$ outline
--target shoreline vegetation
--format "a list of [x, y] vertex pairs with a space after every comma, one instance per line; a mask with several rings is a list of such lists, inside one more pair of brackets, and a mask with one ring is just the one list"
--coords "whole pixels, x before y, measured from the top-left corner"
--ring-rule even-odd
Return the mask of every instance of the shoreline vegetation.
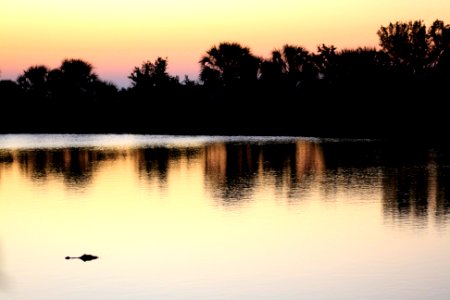
[[206, 51], [199, 61], [201, 69], [198, 82], [186, 77], [182, 80], [167, 73], [168, 59], [160, 57], [144, 62], [130, 72], [131, 87], [119, 89], [112, 83], [101, 80], [94, 72], [91, 64], [80, 59], [64, 59], [59, 68], [50, 69], [43, 65], [30, 66], [15, 80], [0, 80], [0, 133], [128, 133], [198, 135], [265, 135], [361, 138], [386, 138], [399, 139], [416, 137], [430, 139], [447, 139], [448, 109], [450, 78], [450, 25], [438, 19], [427, 28], [422, 21], [397, 22], [381, 27], [377, 32], [380, 49], [362, 48], [339, 50], [332, 45], [319, 45], [315, 54], [300, 46], [287, 44], [273, 51], [271, 57], [265, 58], [254, 56], [249, 48], [234, 42], [224, 42]]

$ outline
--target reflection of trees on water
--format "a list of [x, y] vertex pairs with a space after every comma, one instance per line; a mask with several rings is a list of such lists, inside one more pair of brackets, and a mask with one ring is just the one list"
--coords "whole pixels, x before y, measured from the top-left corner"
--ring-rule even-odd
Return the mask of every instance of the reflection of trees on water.
[[0, 151], [0, 180], [2, 180], [2, 168], [5, 167], [9, 166], [14, 162], [12, 154], [10, 152]]
[[386, 162], [383, 179], [383, 206], [385, 217], [392, 220], [395, 223], [401, 223], [407, 220], [416, 226], [425, 227], [429, 220], [430, 216], [435, 215], [435, 221], [439, 224], [444, 224], [448, 218], [450, 204], [449, 157], [447, 150], [437, 149], [429, 149], [422, 147], [413, 146], [411, 147], [394, 149], [390, 154]]
[[129, 157], [136, 163], [139, 174], [145, 174], [145, 178], [149, 180], [156, 177], [161, 183], [167, 182], [167, 172], [171, 164], [177, 163], [182, 158], [188, 162], [193, 159], [198, 159], [198, 150], [190, 149], [162, 148], [131, 149], [125, 150], [113, 149], [105, 150], [78, 148], [50, 150], [38, 149], [40, 150], [22, 150], [4, 151], [0, 152], [0, 166], [10, 166], [14, 163], [17, 163], [21, 173], [35, 182], [46, 182], [51, 176], [62, 177], [67, 187], [72, 187], [81, 188], [91, 183], [93, 175], [98, 167], [99, 163], [105, 161], [112, 161], [127, 157]]
[[383, 181], [383, 200], [384, 212], [386, 217], [390, 216], [395, 219], [400, 219], [400, 220], [412, 217], [421, 224], [426, 224], [428, 215], [428, 207], [429, 203], [428, 199], [429, 183], [429, 179], [430, 175], [426, 167], [420, 166], [412, 167], [404, 166], [400, 166], [392, 170], [388, 170]]
[[293, 160], [295, 164], [291, 163], [294, 176], [290, 176], [291, 180], [289, 181], [289, 198], [293, 199], [297, 199], [306, 193], [306, 191], [310, 191], [313, 184], [317, 182], [321, 183], [325, 168], [325, 163], [321, 144], [312, 142], [302, 141], [298, 141], [296, 145], [295, 160]]
[[319, 144], [305, 141], [300, 141], [296, 143], [276, 144], [231, 144], [219, 143], [207, 146], [205, 150], [205, 180], [208, 190], [214, 192], [216, 197], [220, 199], [225, 203], [237, 203], [250, 198], [256, 185], [264, 185], [268, 181], [276, 187], [277, 192], [287, 192], [286, 197], [291, 198], [296, 197], [292, 192], [317, 174], [321, 173], [324, 167], [322, 155]]
[[332, 198], [339, 188], [358, 190], [362, 192], [366, 189], [382, 189], [383, 213], [386, 221], [401, 224], [406, 221], [410, 224], [421, 227], [426, 226], [430, 218], [434, 216], [437, 223], [442, 224], [447, 222], [450, 209], [450, 152], [445, 148], [435, 148], [423, 145], [419, 142], [401, 144], [381, 142], [360, 142], [323, 142], [322, 146], [326, 167], [326, 172], [323, 180], [323, 188], [328, 198]]
[[223, 202], [228, 204], [237, 202], [244, 199], [248, 199], [254, 186], [255, 174], [257, 167], [255, 160], [258, 156], [256, 148], [249, 144], [234, 144], [216, 143], [205, 147], [205, 180], [208, 190], [214, 193], [214, 196], [220, 198]]
[[150, 181], [156, 179], [161, 186], [167, 183], [168, 170], [175, 164], [178, 164], [181, 160], [185, 160], [188, 163], [194, 160], [198, 160], [199, 150], [196, 148], [174, 148], [157, 147], [153, 148], [136, 149], [129, 153], [131, 156], [135, 157], [138, 168], [139, 174]]
[[450, 151], [445, 148], [431, 149], [414, 145], [404, 146], [379, 142], [319, 142], [300, 140], [295, 142], [283, 143], [215, 143], [197, 147], [175, 148], [161, 147], [141, 149], [115, 149], [105, 150], [77, 148], [69, 149], [35, 150], [13, 150], [0, 152], [0, 180], [3, 168], [11, 168], [15, 163], [22, 174], [37, 183], [45, 182], [51, 177], [63, 178], [66, 187], [80, 189], [90, 184], [102, 161], [112, 161], [120, 159], [130, 159], [141, 177], [148, 182], [156, 180], [162, 188], [168, 185], [168, 171], [183, 165], [193, 169], [203, 165], [205, 189], [224, 205], [244, 203], [248, 199], [253, 199], [255, 191], [268, 186], [274, 187], [275, 197], [292, 202], [304, 199], [313, 191], [324, 193], [325, 199], [337, 199], [338, 193], [365, 193], [364, 200], [382, 191], [383, 211], [386, 219], [396, 223], [406, 221], [424, 227], [432, 217], [439, 224], [447, 223], [450, 212]]
[[435, 214], [437, 223], [442, 223], [447, 222], [450, 212], [450, 170], [449, 165], [444, 166], [446, 167], [441, 166], [437, 167], [436, 172], [436, 182], [435, 180], [436, 188], [435, 186], [436, 194], [436, 203]]
[[145, 176], [149, 181], [153, 178], [157, 179], [160, 184], [167, 183], [167, 171], [169, 163], [169, 159], [171, 156], [168, 148], [149, 148], [147, 149], [137, 150], [137, 154], [136, 154], [139, 173], [141, 174], [145, 174]]
[[92, 156], [93, 153], [87, 150], [71, 149], [65, 149], [63, 150], [56, 150], [48, 151], [46, 150], [20, 151], [15, 154], [15, 159], [18, 163], [23, 174], [35, 181], [46, 181], [51, 174], [62, 174], [65, 182], [69, 186], [84, 186], [90, 183], [92, 176], [92, 161], [99, 159]]
[[17, 162], [21, 172], [27, 177], [36, 182], [44, 182], [48, 180], [50, 176], [62, 176], [67, 187], [75, 187], [78, 189], [91, 183], [93, 174], [98, 162], [116, 157], [118, 153], [113, 152], [93, 151], [95, 150], [74, 148], [72, 149], [44, 150], [25, 150], [21, 151], [15, 150], [2, 156], [0, 163], [4, 164], [6, 162], [10, 163]]
[[320, 144], [311, 142], [299, 141], [296, 146], [296, 176], [300, 179], [307, 175], [311, 173], [315, 173], [320, 174], [325, 170], [325, 164], [324, 160], [322, 147]]
[[326, 167], [323, 179], [322, 189], [327, 199], [335, 199], [339, 189], [351, 191], [366, 191], [368, 192], [381, 186], [380, 180], [382, 164], [379, 146], [376, 142], [323, 142], [321, 146]]

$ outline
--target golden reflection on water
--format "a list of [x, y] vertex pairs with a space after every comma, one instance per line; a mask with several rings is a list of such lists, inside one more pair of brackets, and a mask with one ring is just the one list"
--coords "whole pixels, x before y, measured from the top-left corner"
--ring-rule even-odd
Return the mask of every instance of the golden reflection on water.
[[[450, 260], [445, 250], [450, 246], [448, 235], [449, 187], [445, 170], [434, 157], [425, 157], [425, 165], [414, 161], [398, 165], [395, 160], [382, 161], [361, 155], [361, 149], [338, 149], [332, 144], [301, 140], [295, 143], [275, 144], [255, 144], [219, 142], [192, 147], [170, 147], [110, 149], [80, 148], [64, 149], [3, 150], [0, 155], [0, 293], [5, 276], [10, 284], [9, 299], [87, 299], [94, 294], [96, 299], [195, 299], [199, 297], [225, 299], [262, 298], [275, 295], [281, 299], [315, 298], [328, 299], [334, 295], [348, 299], [372, 298], [383, 285], [385, 299], [398, 296], [398, 289], [409, 289], [402, 282], [417, 282], [433, 276], [439, 278], [428, 286], [448, 295], [449, 289], [442, 283], [449, 278]], [[65, 255], [76, 256], [85, 253], [99, 255], [99, 259], [92, 262], [64, 261]], [[399, 268], [414, 262], [422, 264], [420, 270], [413, 267], [406, 273]], [[426, 290], [413, 290], [415, 294], [426, 295]], [[400, 283], [391, 287], [392, 280]]]

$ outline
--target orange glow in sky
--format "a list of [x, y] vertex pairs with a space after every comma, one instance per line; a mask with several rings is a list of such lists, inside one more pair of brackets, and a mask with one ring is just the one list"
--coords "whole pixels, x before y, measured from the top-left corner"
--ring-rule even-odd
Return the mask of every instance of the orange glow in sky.
[[366, 0], [230, 0], [226, 1], [194, 0], [94, 0], [61, 1], [57, 0], [22, 0], [0, 2], [0, 79], [15, 79], [24, 70], [33, 65], [43, 64], [50, 68], [58, 67], [64, 58], [79, 58], [91, 63], [101, 78], [125, 87], [131, 84], [127, 78], [135, 66], [147, 60], [153, 61], [159, 56], [168, 59], [170, 75], [179, 75], [181, 80], [186, 75], [195, 80], [199, 73], [199, 59], [211, 47], [222, 42], [237, 42], [250, 48], [254, 54], [266, 58], [270, 56], [271, 51], [287, 43], [302, 46], [314, 53], [319, 44], [335, 45], [338, 49], [365, 46], [373, 47], [378, 45], [377, 29], [395, 21], [423, 20], [427, 26], [437, 19], [450, 23], [450, 1], [446, 0]]

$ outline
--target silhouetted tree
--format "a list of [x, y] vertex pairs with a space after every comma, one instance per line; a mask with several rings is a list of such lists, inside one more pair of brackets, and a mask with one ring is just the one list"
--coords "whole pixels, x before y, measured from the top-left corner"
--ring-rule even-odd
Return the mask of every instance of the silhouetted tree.
[[132, 88], [143, 91], [154, 88], [166, 88], [172, 85], [175, 85], [179, 83], [178, 77], [174, 77], [170, 76], [167, 72], [167, 68], [168, 64], [167, 59], [159, 57], [153, 62], [149, 61], [144, 61], [140, 67], [135, 67], [132, 73], [128, 78], [132, 80]]
[[64, 97], [61, 100], [67, 101], [68, 99], [77, 100], [92, 100], [95, 96], [95, 83], [99, 80], [97, 74], [93, 72], [93, 67], [91, 64], [80, 59], [64, 59], [58, 70], [51, 71], [51, 74], [52, 86], [58, 85], [57, 91], [63, 93], [57, 97]]
[[99, 103], [105, 105], [109, 105], [114, 104], [116, 103], [113, 103], [118, 101], [118, 89], [116, 85], [111, 82], [104, 81], [100, 80], [97, 80], [94, 84], [95, 96], [95, 100]]
[[[65, 130], [107, 130], [148, 132], [154, 130], [165, 133], [211, 132], [226, 134], [256, 133], [285, 134], [333, 135], [366, 134], [371, 126], [375, 133], [383, 127], [383, 133], [403, 134], [407, 131], [414, 134], [419, 130], [443, 128], [446, 113], [441, 96], [450, 82], [450, 26], [437, 19], [428, 30], [422, 21], [398, 22], [383, 26], [377, 31], [382, 49], [362, 48], [338, 50], [332, 45], [321, 44], [313, 54], [303, 47], [289, 44], [273, 51], [268, 59], [257, 57], [248, 48], [236, 43], [224, 42], [210, 48], [200, 59], [200, 75], [198, 83], [186, 77], [182, 83], [167, 72], [168, 60], [160, 57], [153, 61], [146, 61], [134, 68], [129, 76], [131, 87], [118, 91], [114, 84], [100, 80], [92, 65], [80, 59], [65, 59], [59, 68], [51, 70], [41, 65], [33, 66], [24, 71], [14, 83], [2, 81], [0, 88], [2, 108], [7, 108], [4, 98], [14, 99], [14, 105], [8, 105], [11, 111], [20, 111], [21, 116], [30, 116], [38, 131]], [[169, 112], [172, 117], [184, 125], [180, 128], [163, 112]], [[331, 128], [324, 123], [332, 123]], [[114, 121], [120, 118], [122, 123]]]
[[[20, 101], [23, 94], [23, 93], [16, 81], [10, 80], [0, 80], [0, 109], [4, 112], [11, 108], [12, 108], [17, 105]], [[5, 118], [5, 114], [3, 114], [2, 118], [4, 119]], [[6, 115], [10, 116], [12, 115], [8, 114]]]
[[252, 83], [256, 81], [259, 68], [260, 59], [252, 54], [248, 47], [244, 47], [237, 43], [224, 42], [208, 50], [206, 54], [201, 58], [200, 63], [201, 68], [200, 79], [205, 85], [235, 86], [237, 85], [241, 86]]
[[382, 63], [382, 59], [378, 51], [374, 48], [360, 48], [354, 49], [344, 49], [338, 52], [335, 58], [335, 79], [341, 84], [345, 84], [349, 83], [353, 85], [356, 81], [359, 84], [370, 84], [380, 79]]
[[270, 59], [266, 59], [261, 62], [260, 71], [260, 79], [265, 82], [272, 83], [281, 83], [285, 78], [285, 73], [286, 65], [279, 50], [273, 50]]
[[389, 58], [389, 76], [390, 84], [384, 87], [388, 90], [395, 91], [390, 93], [395, 100], [397, 108], [397, 115], [401, 116], [400, 124], [408, 124], [410, 133], [416, 134], [420, 131], [425, 131], [429, 135], [436, 135], [446, 125], [445, 120], [447, 118], [445, 102], [441, 100], [442, 95], [447, 92], [445, 86], [450, 84], [450, 45], [449, 40], [450, 30], [448, 25], [444, 25], [442, 21], [436, 20], [428, 30], [422, 21], [390, 23], [388, 27], [381, 27], [378, 33], [382, 50]]
[[[333, 65], [333, 76], [329, 78], [332, 85], [332, 91], [335, 95], [337, 106], [335, 110], [340, 112], [341, 116], [350, 115], [349, 118], [353, 123], [357, 117], [368, 121], [373, 116], [375, 120], [380, 116], [379, 112], [387, 111], [388, 109], [384, 104], [387, 94], [378, 92], [381, 87], [387, 88], [382, 59], [383, 53], [378, 51], [374, 48], [360, 48], [354, 49], [344, 49], [336, 52]], [[365, 112], [361, 111], [356, 114], [351, 119], [350, 117], [357, 107], [364, 107], [369, 108]]]
[[422, 21], [411, 21], [407, 23], [403, 22], [390, 23], [387, 27], [382, 26], [377, 32], [380, 40], [380, 45], [383, 51], [388, 54], [394, 67], [402, 69], [409, 74], [414, 75], [422, 74], [427, 64], [428, 51], [429, 41], [427, 37], [426, 27]]
[[[10, 96], [16, 95], [20, 93], [20, 88], [18, 84], [15, 81], [11, 80], [0, 80], [0, 95], [4, 96], [7, 95], [12, 95]], [[9, 97], [3, 97], [0, 99], [5, 100], [10, 100]]]
[[98, 76], [93, 71], [93, 67], [91, 64], [80, 59], [64, 59], [61, 65], [60, 69], [65, 80], [74, 84], [77, 84], [82, 87], [86, 85], [90, 84], [98, 80]]
[[48, 72], [49, 72], [47, 67], [42, 65], [37, 65], [39, 66], [34, 66], [30, 67], [26, 70], [17, 79], [18, 84], [23, 91], [27, 93], [32, 97], [43, 98], [47, 96], [48, 89], [47, 82]]
[[313, 56], [304, 48], [300, 46], [288, 45], [288, 44], [283, 47], [282, 52], [282, 56], [284, 63], [284, 68], [283, 72], [287, 75], [289, 81], [293, 82], [297, 86], [316, 79], [318, 74], [316, 67], [314, 63]]
[[52, 99], [56, 99], [63, 98], [65, 94], [64, 87], [65, 89], [64, 76], [60, 69], [53, 69], [48, 72], [47, 77], [47, 83], [49, 91], [50, 97]]
[[336, 47], [332, 45], [328, 46], [324, 44], [318, 46], [316, 58], [316, 65], [318, 69], [319, 74], [319, 78], [329, 83], [333, 82], [336, 78], [337, 74], [337, 61]]
[[446, 78], [450, 78], [450, 25], [445, 25], [443, 21], [439, 20], [435, 20], [428, 31], [429, 54], [430, 66], [436, 71], [438, 75]]
[[191, 80], [188, 75], [185, 75], [184, 79], [182, 83], [184, 85], [188, 87], [193, 87], [198, 85], [198, 82], [194, 80]]
[[281, 50], [273, 50], [271, 59], [263, 61], [261, 65], [261, 80], [272, 82], [283, 82], [285, 86], [296, 87], [302, 87], [313, 81], [318, 79], [319, 71], [315, 63], [313, 55], [303, 47], [285, 44]]

